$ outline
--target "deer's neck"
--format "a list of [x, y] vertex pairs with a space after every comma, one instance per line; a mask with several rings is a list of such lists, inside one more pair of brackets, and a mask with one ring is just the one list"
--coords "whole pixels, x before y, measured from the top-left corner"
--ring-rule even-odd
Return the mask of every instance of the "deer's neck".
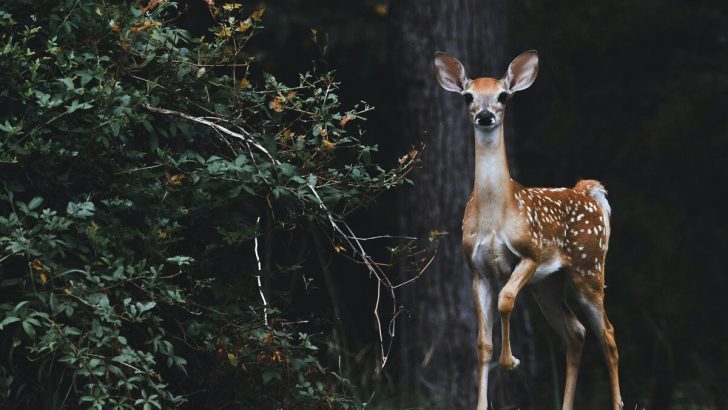
[[481, 225], [486, 224], [494, 228], [499, 227], [506, 217], [508, 208], [515, 206], [515, 200], [513, 194], [513, 186], [508, 167], [505, 148], [503, 124], [493, 129], [485, 129], [475, 128], [475, 176], [473, 194], [473, 199], [478, 209], [477, 214]]

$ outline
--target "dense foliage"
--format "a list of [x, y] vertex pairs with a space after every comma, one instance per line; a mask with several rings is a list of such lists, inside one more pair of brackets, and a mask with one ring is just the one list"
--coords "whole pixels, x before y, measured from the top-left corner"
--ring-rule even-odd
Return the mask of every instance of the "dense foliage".
[[377, 146], [363, 144], [357, 125], [370, 108], [364, 104], [347, 109], [340, 107], [337, 84], [329, 73], [303, 72], [295, 85], [282, 84], [271, 75], [257, 72], [246, 45], [262, 27], [263, 10], [232, 3], [209, 6], [216, 23], [208, 35], [194, 39], [174, 22], [183, 11], [174, 2], [153, 0], [141, 4], [92, 0], [20, 0], [0, 3], [0, 312], [0, 399], [10, 408], [166, 408], [197, 403], [248, 408], [309, 407], [343, 408], [353, 404], [344, 393], [347, 380], [321, 366], [317, 340], [279, 310], [288, 298], [265, 284], [300, 272], [306, 246], [314, 235], [326, 254], [360, 257], [346, 233], [333, 228], [346, 214], [371, 201], [378, 193], [403, 183], [418, 154], [414, 150], [389, 171], [374, 164], [371, 157]]

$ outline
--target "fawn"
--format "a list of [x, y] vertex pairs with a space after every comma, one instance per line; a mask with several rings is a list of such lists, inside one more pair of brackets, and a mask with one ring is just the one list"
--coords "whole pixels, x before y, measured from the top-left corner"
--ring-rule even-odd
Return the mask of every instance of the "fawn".
[[[537, 302], [550, 325], [556, 330], [566, 346], [566, 379], [562, 410], [572, 410], [578, 370], [586, 331], [566, 302], [566, 291], [572, 292], [601, 343], [609, 370], [613, 408], [619, 410], [622, 406], [618, 377], [618, 353], [613, 330], [604, 309], [604, 269], [610, 231], [610, 208], [604, 187], [597, 180], [581, 180], [572, 188], [526, 188], [511, 179], [506, 157], [503, 122], [507, 103], [514, 93], [526, 89], [535, 81], [538, 70], [538, 55], [536, 51], [527, 51], [514, 58], [503, 79], [485, 78], [468, 79], [462, 63], [446, 53], [437, 53], [434, 59], [436, 79], [443, 88], [463, 95], [474, 128], [475, 146], [475, 177], [474, 186], [463, 218], [463, 247], [468, 265], [473, 275], [473, 287], [478, 325], [477, 353], [479, 374], [477, 410], [487, 410], [488, 367], [492, 357], [492, 331], [496, 307], [500, 316], [502, 327], [502, 349], [498, 365], [504, 370], [514, 370], [520, 362], [511, 353], [509, 334], [509, 319], [518, 293], [526, 284], [530, 284]], [[565, 275], [551, 275], [562, 270]]]

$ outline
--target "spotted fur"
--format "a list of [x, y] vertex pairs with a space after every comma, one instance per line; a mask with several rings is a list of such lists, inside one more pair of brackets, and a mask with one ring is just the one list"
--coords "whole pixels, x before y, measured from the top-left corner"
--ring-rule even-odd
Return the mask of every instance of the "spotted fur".
[[603, 279], [603, 272], [609, 237], [609, 206], [604, 195], [605, 191], [600, 182], [593, 180], [580, 181], [574, 188], [519, 188], [514, 195], [518, 208], [523, 216], [528, 220], [528, 233], [533, 246], [541, 249], [540, 254], [558, 254], [562, 262], [559, 267], [584, 275]]
[[[466, 95], [468, 114], [474, 127], [475, 145], [475, 176], [473, 190], [466, 207], [462, 228], [465, 258], [473, 274], [473, 290], [478, 321], [478, 410], [487, 410], [488, 372], [493, 350], [492, 339], [493, 322], [496, 308], [501, 320], [502, 347], [499, 362], [501, 369], [512, 370], [520, 363], [511, 353], [509, 324], [516, 297], [526, 284], [530, 283], [537, 301], [548, 321], [563, 340], [566, 350], [566, 377], [562, 410], [572, 410], [585, 329], [568, 306], [563, 294], [567, 287], [573, 291], [602, 347], [609, 371], [613, 410], [621, 410], [622, 404], [618, 376], [618, 354], [613, 329], [604, 309], [604, 272], [610, 234], [610, 208], [603, 185], [595, 180], [581, 180], [572, 188], [525, 188], [510, 178], [506, 156], [503, 126], [507, 100], [513, 93], [526, 89], [535, 81], [538, 70], [538, 53], [528, 50], [512, 61], [503, 79], [485, 78], [469, 79], [462, 64], [455, 58], [444, 53], [435, 55], [436, 79], [444, 89]], [[552, 275], [561, 270], [566, 275]]]

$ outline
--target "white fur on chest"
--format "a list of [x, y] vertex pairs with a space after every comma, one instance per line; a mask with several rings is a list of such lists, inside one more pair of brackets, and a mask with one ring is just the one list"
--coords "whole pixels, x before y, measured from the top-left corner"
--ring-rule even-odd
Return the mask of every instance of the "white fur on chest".
[[[470, 257], [475, 270], [486, 277], [500, 281], [507, 280], [518, 260], [522, 259], [507, 241], [504, 236], [495, 231], [489, 233], [481, 234], [471, 234], [476, 237]], [[543, 253], [544, 256], [529, 282], [538, 282], [563, 267], [563, 261], [561, 253], [555, 249]]]
[[476, 271], [491, 278], [498, 279], [507, 278], [511, 273], [513, 264], [519, 259], [510, 249], [506, 241], [495, 230], [488, 233], [474, 234], [476, 238], [470, 258]]

